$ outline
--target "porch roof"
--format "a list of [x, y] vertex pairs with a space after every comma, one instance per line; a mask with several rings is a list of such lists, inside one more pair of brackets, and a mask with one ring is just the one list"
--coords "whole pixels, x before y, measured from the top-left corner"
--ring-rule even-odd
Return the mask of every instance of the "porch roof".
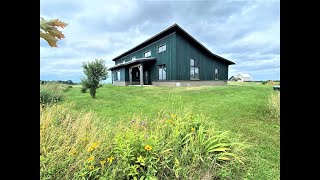
[[109, 68], [108, 69], [108, 70], [112, 70], [117, 68], [124, 67], [130, 65], [136, 64], [138, 63], [152, 61], [156, 61], [156, 57], [151, 57], [149, 58], [140, 58], [123, 63], [119, 64], [118, 64]]

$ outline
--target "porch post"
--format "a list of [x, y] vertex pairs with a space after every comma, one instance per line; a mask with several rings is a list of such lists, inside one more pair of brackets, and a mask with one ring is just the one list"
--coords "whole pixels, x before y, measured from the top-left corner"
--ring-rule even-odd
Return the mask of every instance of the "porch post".
[[140, 68], [140, 85], [143, 86], [143, 63], [141, 63], [140, 66], [139, 70]]
[[129, 71], [129, 82], [130, 80], [129, 85], [132, 85], [132, 68], [130, 66]]

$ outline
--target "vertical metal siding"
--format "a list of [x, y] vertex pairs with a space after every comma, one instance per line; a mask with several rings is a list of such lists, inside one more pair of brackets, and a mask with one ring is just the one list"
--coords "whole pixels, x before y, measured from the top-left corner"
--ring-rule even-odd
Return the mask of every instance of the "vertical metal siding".
[[196, 59], [197, 63], [198, 61], [200, 65], [200, 80], [214, 80], [214, 69], [217, 68], [219, 69], [219, 80], [228, 80], [228, 65], [208, 56], [208, 55], [204, 54], [203, 51], [196, 47], [190, 43], [180, 35], [176, 33], [177, 47], [177, 56], [176, 54], [177, 59], [176, 60], [177, 80], [190, 80], [190, 59]]

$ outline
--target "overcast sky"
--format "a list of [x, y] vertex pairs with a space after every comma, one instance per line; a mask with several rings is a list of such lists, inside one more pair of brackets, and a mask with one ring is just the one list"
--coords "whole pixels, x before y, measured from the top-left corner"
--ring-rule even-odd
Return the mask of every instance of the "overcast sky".
[[256, 80], [280, 79], [280, 0], [243, 0], [179, 1], [157, 1], [151, 0], [147, 1], [123, 0], [40, 0], [40, 16], [46, 19], [57, 18], [69, 24], [66, 28], [62, 30], [66, 37], [65, 39], [58, 41], [58, 48], [51, 48], [46, 41], [40, 39], [40, 80], [71, 80], [78, 83], [83, 75], [81, 66], [83, 61], [90, 61], [96, 58], [101, 58], [106, 60], [107, 67], [114, 66], [113, 58], [135, 46], [175, 23], [184, 29], [212, 52], [236, 63], [237, 64], [229, 66], [229, 77], [241, 73], [249, 73]]

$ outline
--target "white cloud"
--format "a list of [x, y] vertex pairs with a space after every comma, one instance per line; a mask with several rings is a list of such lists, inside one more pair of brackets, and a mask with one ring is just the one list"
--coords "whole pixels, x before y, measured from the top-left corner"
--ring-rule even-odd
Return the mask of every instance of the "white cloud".
[[230, 66], [229, 76], [241, 71], [254, 73], [258, 77], [265, 78], [272, 77], [266, 72], [274, 72], [279, 75], [280, 59], [280, 19], [279, 1], [199, 1], [167, 1], [163, 2], [157, 1], [127, 1], [81, 0], [77, 1], [67, 0], [40, 0], [40, 15], [46, 19], [57, 18], [70, 24], [62, 30], [66, 37], [65, 39], [58, 41], [58, 48], [51, 48], [41, 39], [40, 44], [40, 77], [59, 80], [65, 80], [69, 78], [77, 82], [82, 75], [81, 62], [101, 58], [105, 59], [108, 67], [114, 65], [112, 59], [171, 25], [177, 23], [214, 53], [233, 61], [237, 64]]

